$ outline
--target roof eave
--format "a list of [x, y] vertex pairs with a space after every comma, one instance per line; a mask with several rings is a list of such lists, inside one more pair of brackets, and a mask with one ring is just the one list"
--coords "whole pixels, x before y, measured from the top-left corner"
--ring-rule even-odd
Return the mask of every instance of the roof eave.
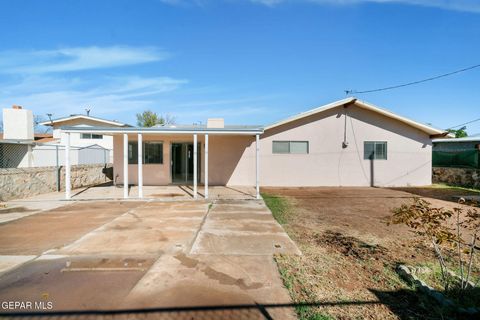
[[131, 134], [141, 133], [150, 134], [214, 134], [218, 135], [225, 134], [246, 135], [250, 135], [263, 134], [264, 130], [260, 128], [254, 129], [230, 129], [210, 128], [188, 129], [172, 129], [150, 128], [127, 127], [119, 128], [84, 127], [61, 127], [61, 130], [67, 133], [82, 133], [89, 132], [103, 134], [124, 134], [122, 133]]
[[437, 135], [448, 134], [446, 131], [439, 129], [434, 128], [430, 126], [426, 125], [396, 114], [388, 110], [383, 109], [369, 103], [363, 101], [357, 100], [356, 104], [369, 110], [377, 112], [384, 115], [388, 117], [399, 121], [409, 125], [431, 135]]
[[75, 116], [67, 117], [53, 120], [49, 121], [45, 121], [38, 124], [44, 126], [52, 126], [55, 124], [77, 119], [81, 118], [99, 122], [104, 123], [105, 123], [120, 127], [130, 127], [130, 125], [123, 123], [102, 119], [81, 115], [77, 115]]
[[431, 136], [447, 134], [444, 130], [437, 129], [420, 123], [398, 115], [392, 112], [378, 107], [369, 103], [361, 101], [354, 97], [341, 100], [322, 106], [286, 119], [266, 127], [265, 126], [265, 131], [300, 119], [319, 113], [338, 107], [343, 106], [354, 104], [362, 108], [381, 114], [385, 116], [399, 121], [424, 132]]

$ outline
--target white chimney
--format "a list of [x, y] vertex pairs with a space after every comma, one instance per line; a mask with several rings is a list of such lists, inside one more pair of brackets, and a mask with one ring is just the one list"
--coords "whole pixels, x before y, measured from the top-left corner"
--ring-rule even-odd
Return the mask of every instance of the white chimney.
[[15, 105], [10, 109], [3, 109], [3, 139], [22, 140], [34, 140], [34, 131], [33, 114], [31, 110], [24, 109], [20, 106]]
[[224, 128], [224, 119], [222, 118], [209, 118], [207, 121], [207, 128]]

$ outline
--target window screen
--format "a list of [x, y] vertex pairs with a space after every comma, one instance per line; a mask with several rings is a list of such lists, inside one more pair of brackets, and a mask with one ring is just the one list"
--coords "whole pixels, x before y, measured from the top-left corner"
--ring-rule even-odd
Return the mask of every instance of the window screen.
[[377, 141], [365, 141], [364, 144], [364, 159], [371, 160], [369, 159], [380, 160], [387, 160], [387, 142]]
[[272, 148], [272, 152], [276, 154], [308, 154], [309, 152], [309, 145], [308, 141], [273, 141]]

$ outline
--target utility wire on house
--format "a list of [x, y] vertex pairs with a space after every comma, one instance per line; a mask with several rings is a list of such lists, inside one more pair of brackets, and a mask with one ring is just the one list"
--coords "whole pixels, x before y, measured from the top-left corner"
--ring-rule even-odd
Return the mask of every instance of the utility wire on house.
[[471, 66], [451, 72], [439, 75], [424, 79], [397, 85], [380, 88], [375, 89], [358, 91], [356, 90], [345, 90], [346, 95], [353, 94], [359, 94], [376, 92], [390, 90], [399, 88], [418, 84], [430, 81], [460, 73], [474, 69], [480, 67], [480, 64], [475, 65]]
[[480, 118], [473, 120], [457, 125], [447, 128], [446, 130], [453, 129], [455, 128], [464, 126], [475, 122], [480, 121]]

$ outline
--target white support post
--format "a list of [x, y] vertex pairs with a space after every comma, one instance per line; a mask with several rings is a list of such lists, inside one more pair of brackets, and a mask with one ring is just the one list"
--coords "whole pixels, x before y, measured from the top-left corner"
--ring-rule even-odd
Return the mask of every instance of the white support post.
[[70, 133], [66, 133], [65, 157], [65, 199], [68, 199], [67, 200], [71, 198], [71, 174], [70, 153]]
[[197, 199], [197, 134], [194, 134], [193, 137], [193, 161], [194, 165], [193, 170], [193, 198], [196, 199]]
[[125, 199], [128, 198], [128, 134], [123, 134], [124, 143], [123, 144], [123, 196]]
[[205, 134], [205, 167], [204, 174], [205, 174], [204, 181], [204, 186], [205, 192], [204, 190], [205, 199], [208, 199], [208, 173], [208, 165], [209, 157], [208, 159], [209, 145], [209, 138], [208, 134]]
[[143, 198], [143, 151], [142, 134], [139, 133], [138, 136], [138, 196], [139, 198]]
[[256, 198], [259, 199], [260, 199], [259, 178], [259, 150], [260, 146], [259, 145], [259, 136], [257, 133], [256, 138]]

